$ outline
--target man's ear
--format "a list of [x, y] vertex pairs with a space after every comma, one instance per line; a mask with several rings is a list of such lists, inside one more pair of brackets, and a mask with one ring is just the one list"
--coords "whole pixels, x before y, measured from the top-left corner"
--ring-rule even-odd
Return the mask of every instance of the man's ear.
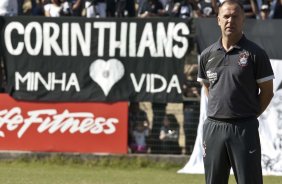
[[220, 26], [220, 19], [218, 15], [217, 18], [218, 26]]

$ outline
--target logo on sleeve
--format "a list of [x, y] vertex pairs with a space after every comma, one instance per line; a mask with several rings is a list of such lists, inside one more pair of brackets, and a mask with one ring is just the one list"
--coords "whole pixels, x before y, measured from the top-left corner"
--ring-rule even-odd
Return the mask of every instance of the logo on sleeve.
[[244, 67], [246, 67], [248, 65], [248, 61], [249, 53], [247, 51], [243, 51], [239, 53], [239, 61], [238, 62], [239, 66]]

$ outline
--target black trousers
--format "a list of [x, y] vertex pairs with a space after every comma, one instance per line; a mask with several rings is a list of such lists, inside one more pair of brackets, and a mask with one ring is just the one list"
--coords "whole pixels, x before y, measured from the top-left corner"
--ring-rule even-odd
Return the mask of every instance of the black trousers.
[[231, 166], [233, 170], [236, 180], [238, 184], [263, 184], [261, 162], [261, 150], [258, 129], [259, 123], [256, 118], [252, 118], [236, 120], [216, 120], [209, 118], [207, 118], [203, 126], [203, 154], [206, 184], [227, 184], [229, 177]]

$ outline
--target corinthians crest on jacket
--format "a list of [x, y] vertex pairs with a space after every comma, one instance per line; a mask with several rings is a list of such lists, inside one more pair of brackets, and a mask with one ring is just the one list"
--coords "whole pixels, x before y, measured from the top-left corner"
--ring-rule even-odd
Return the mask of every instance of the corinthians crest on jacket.
[[249, 53], [248, 52], [244, 50], [245, 51], [240, 52], [239, 54], [239, 58], [238, 62], [239, 66], [244, 67], [248, 65], [248, 61]]

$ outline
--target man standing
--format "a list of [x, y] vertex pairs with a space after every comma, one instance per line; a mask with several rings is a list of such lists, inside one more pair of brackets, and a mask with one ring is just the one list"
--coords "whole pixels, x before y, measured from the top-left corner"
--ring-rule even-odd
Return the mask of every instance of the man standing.
[[221, 30], [221, 38], [202, 52], [198, 72], [198, 81], [202, 82], [208, 96], [208, 107], [207, 118], [203, 127], [203, 143], [205, 175], [207, 184], [227, 184], [231, 166], [234, 172], [236, 180], [238, 184], [262, 184], [261, 153], [260, 143], [258, 129], [259, 124], [257, 117], [265, 110], [272, 98], [273, 94], [273, 81], [274, 77], [270, 62], [268, 57], [264, 50], [246, 38], [242, 31], [245, 17], [243, 7], [239, 1], [233, 0], [226, 0], [219, 5], [218, 24]]

